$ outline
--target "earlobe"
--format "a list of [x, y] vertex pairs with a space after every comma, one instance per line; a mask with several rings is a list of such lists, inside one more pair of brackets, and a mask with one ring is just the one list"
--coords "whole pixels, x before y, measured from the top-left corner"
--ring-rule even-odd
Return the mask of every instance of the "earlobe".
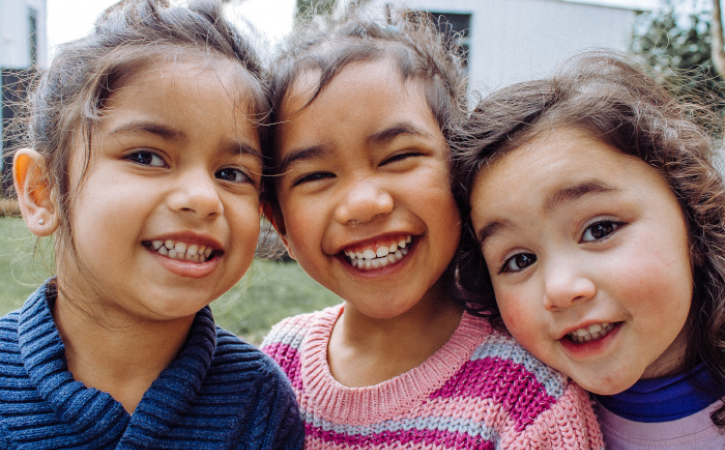
[[52, 190], [49, 183], [44, 159], [37, 151], [23, 147], [14, 154], [13, 173], [14, 184], [18, 197], [18, 201], [22, 215], [30, 231], [37, 236], [47, 236], [52, 234], [58, 227], [57, 209], [54, 202]]

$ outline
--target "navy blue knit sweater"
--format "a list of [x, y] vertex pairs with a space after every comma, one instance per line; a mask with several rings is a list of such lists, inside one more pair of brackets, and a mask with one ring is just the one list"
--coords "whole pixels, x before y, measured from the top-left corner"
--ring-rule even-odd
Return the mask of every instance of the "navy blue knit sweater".
[[128, 414], [120, 403], [106, 393], [87, 387], [75, 380], [67, 368], [63, 344], [51, 314], [49, 303], [55, 300], [55, 288], [52, 282], [42, 286], [27, 300], [22, 308], [0, 319], [0, 448], [25, 449], [302, 449], [303, 430], [293, 393], [285, 377], [273, 362], [255, 348], [214, 325], [211, 312], [207, 307], [197, 314], [184, 347], [177, 358], [160, 375], [145, 394], [132, 416]]

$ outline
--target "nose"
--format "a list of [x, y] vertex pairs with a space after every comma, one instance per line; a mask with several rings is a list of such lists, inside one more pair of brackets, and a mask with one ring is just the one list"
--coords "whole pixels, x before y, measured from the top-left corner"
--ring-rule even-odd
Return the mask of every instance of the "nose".
[[345, 194], [341, 200], [336, 210], [335, 215], [336, 220], [341, 224], [362, 223], [369, 222], [373, 220], [377, 217], [391, 213], [394, 207], [394, 201], [392, 196], [385, 187], [374, 178], [363, 178], [345, 186]]
[[544, 307], [549, 311], [554, 311], [570, 307], [577, 303], [585, 301], [594, 297], [597, 291], [595, 283], [585, 272], [581, 264], [578, 261], [570, 260], [568, 261], [561, 261], [557, 264], [548, 264], [545, 273]]
[[204, 169], [200, 168], [193, 170], [189, 170], [176, 177], [174, 188], [168, 199], [169, 207], [174, 211], [180, 213], [184, 213], [193, 215], [201, 219], [209, 217], [221, 216], [224, 211], [223, 204], [219, 195], [217, 183], [213, 177]]

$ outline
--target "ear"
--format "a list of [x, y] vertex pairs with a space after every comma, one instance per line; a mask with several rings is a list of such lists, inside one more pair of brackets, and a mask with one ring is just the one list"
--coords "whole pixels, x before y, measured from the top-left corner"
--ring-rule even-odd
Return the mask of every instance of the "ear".
[[49, 182], [44, 158], [36, 151], [28, 148], [21, 148], [14, 154], [13, 173], [14, 184], [18, 197], [18, 201], [22, 215], [30, 231], [37, 236], [49, 236], [58, 228], [57, 208], [53, 200], [53, 194]]
[[284, 223], [284, 218], [279, 208], [270, 204], [265, 202], [260, 205], [261, 212], [264, 216], [273, 226], [277, 232], [287, 252], [291, 258], [297, 260], [289, 244], [286, 234], [286, 227]]

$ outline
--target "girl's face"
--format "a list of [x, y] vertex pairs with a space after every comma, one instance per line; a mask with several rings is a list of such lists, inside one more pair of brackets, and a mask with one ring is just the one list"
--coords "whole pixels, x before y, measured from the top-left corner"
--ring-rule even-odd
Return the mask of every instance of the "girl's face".
[[584, 388], [595, 393], [609, 395], [624, 391], [641, 378], [655, 377], [677, 368], [684, 355], [686, 343], [686, 320], [690, 309], [693, 287], [686, 222], [677, 200], [660, 174], [641, 160], [623, 153], [576, 130], [564, 129], [545, 134], [506, 154], [481, 171], [471, 193], [472, 219], [489, 271], [502, 317], [511, 334], [540, 360], [570, 376]]
[[444, 272], [453, 256], [460, 236], [459, 214], [449, 187], [448, 148], [424, 96], [422, 83], [415, 81], [403, 82], [392, 61], [385, 59], [380, 61], [353, 63], [343, 69], [310, 105], [301, 109], [307, 102], [317, 81], [316, 73], [304, 74], [294, 87], [283, 107], [284, 114], [278, 137], [278, 158], [281, 176], [276, 186], [282, 215], [277, 222], [292, 254], [313, 278], [349, 302], [349, 306], [370, 317], [391, 318], [408, 311], [428, 293], [433, 298], [439, 295], [437, 288], [431, 289]]
[[71, 276], [74, 283], [89, 279], [85, 293], [99, 291], [107, 299], [101, 307], [133, 317], [164, 320], [191, 316], [234, 285], [247, 270], [252, 260], [259, 230], [258, 195], [261, 167], [259, 141], [255, 126], [245, 117], [250, 105], [244, 103], [243, 78], [238, 67], [231, 62], [219, 59], [188, 59], [154, 67], [136, 76], [112, 94], [104, 110], [102, 120], [93, 128], [92, 153], [87, 176], [81, 180], [84, 157], [81, 147], [76, 149], [71, 162], [71, 217], [74, 243], [81, 265], [87, 272], [81, 272], [73, 259], [59, 252], [59, 276]]

